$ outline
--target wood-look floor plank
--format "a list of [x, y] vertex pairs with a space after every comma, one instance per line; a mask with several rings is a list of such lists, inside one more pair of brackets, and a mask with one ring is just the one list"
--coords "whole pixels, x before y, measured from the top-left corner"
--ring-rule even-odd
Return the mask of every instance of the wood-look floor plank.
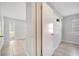
[[61, 42], [61, 43], [57, 49], [55, 51], [53, 55], [54, 56], [79, 56], [79, 45], [70, 43], [65, 42]]
[[1, 50], [1, 55], [4, 56], [26, 56], [26, 49], [25, 51], [26, 47], [26, 40], [11, 40], [13, 41], [5, 42], [5, 43]]

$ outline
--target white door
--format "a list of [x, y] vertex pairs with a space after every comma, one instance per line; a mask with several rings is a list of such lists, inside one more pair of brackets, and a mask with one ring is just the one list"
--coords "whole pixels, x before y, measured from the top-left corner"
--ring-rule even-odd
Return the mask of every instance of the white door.
[[61, 20], [55, 13], [51, 7], [50, 9], [50, 6], [45, 3], [43, 3], [42, 13], [43, 11], [42, 15], [43, 19], [42, 20], [42, 34], [43, 32], [42, 39], [42, 54], [45, 56], [49, 56], [53, 55], [53, 54], [55, 50], [58, 46], [61, 41]]

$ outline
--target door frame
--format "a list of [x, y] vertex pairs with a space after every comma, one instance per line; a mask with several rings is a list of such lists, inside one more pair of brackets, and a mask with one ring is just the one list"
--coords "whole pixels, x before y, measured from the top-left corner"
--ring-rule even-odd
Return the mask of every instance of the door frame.
[[[32, 46], [33, 50], [32, 48], [33, 54], [35, 56], [41, 56], [42, 46], [41, 48], [42, 44], [41, 42], [42, 40], [42, 30], [41, 32], [42, 27], [41, 29], [42, 23], [42, 7], [41, 9], [42, 3], [40, 2], [35, 2], [30, 4], [33, 4], [31, 5], [32, 7], [31, 13], [32, 11], [31, 15], [32, 13], [31, 17], [32, 16], [31, 20], [32, 18], [32, 30], [33, 34], [33, 38], [32, 42], [33, 40]], [[28, 2], [28, 4], [29, 4], [29, 3]], [[28, 19], [28, 18], [27, 17], [27, 19]]]
[[36, 39], [37, 43], [36, 46], [37, 44], [37, 56], [42, 56], [42, 3], [40, 2], [38, 3], [36, 3], [36, 8], [37, 12], [36, 10], [37, 17], [36, 15], [37, 23], [37, 41]]

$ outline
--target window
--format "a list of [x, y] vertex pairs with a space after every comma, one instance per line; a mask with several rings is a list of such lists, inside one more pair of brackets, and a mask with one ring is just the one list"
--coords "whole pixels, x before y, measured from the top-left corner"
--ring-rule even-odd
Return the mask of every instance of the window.
[[15, 34], [15, 22], [9, 22], [9, 37], [10, 39], [14, 38]]

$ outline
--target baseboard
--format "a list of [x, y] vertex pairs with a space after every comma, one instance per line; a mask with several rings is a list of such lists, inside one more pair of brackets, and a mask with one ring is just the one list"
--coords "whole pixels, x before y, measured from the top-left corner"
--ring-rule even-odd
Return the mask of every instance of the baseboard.
[[53, 55], [55, 52], [57, 48], [58, 48], [62, 41], [59, 43], [59, 44], [54, 50], [51, 56], [53, 56]]
[[79, 45], [79, 43], [74, 42], [72, 41], [62, 40], [62, 42], [65, 42], [75, 44]]
[[31, 56], [27, 53], [26, 54], [27, 56]]

